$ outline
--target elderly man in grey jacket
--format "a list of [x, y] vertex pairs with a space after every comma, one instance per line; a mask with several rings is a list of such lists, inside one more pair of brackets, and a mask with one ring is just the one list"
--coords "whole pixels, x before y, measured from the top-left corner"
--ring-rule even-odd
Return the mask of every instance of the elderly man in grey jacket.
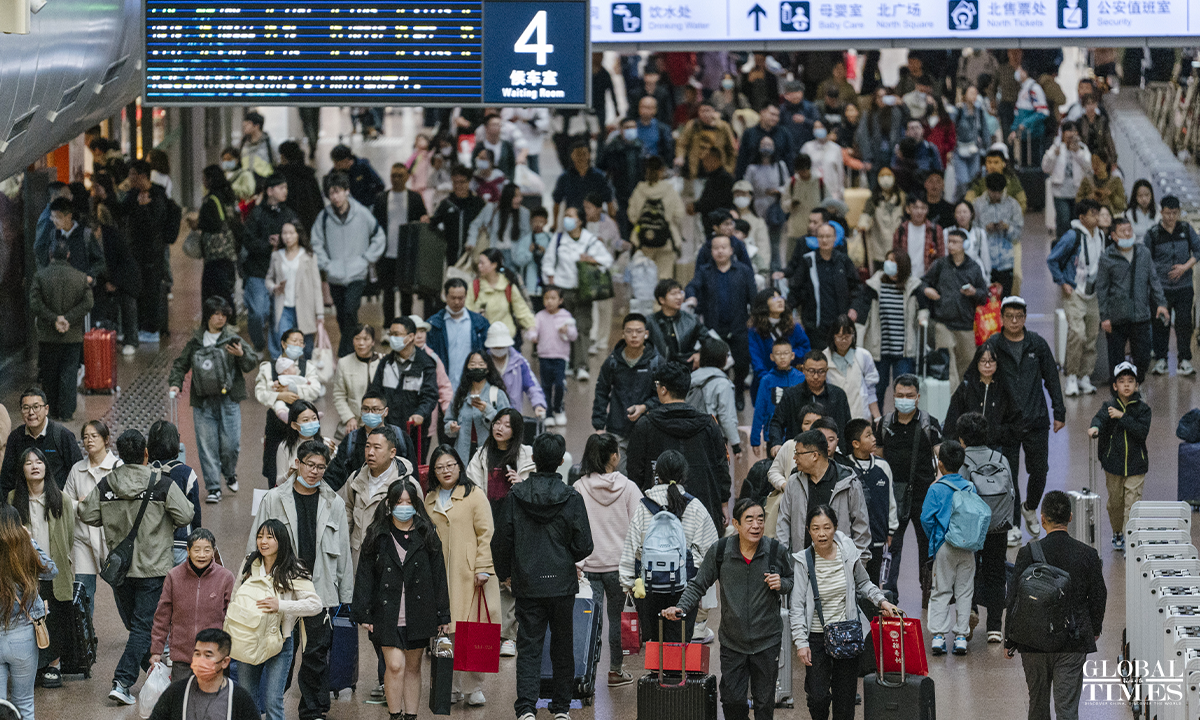
[[312, 228], [312, 249], [320, 269], [326, 273], [341, 335], [338, 350], [338, 358], [353, 352], [353, 338], [358, 321], [358, 312], [370, 265], [381, 257], [386, 247], [386, 234], [370, 210], [350, 196], [350, 179], [345, 173], [333, 172], [324, 179], [324, 191], [330, 203], [317, 217]]
[[[274, 519], [284, 524], [297, 555], [306, 568], [311, 568], [313, 583], [325, 609], [317, 615], [303, 618], [306, 643], [298, 676], [300, 692], [298, 715], [301, 720], [313, 720], [326, 717], [331, 707], [328, 682], [329, 654], [332, 643], [331, 607], [352, 602], [354, 577], [345, 501], [322, 480], [330, 459], [330, 451], [321, 440], [307, 440], [299, 446], [294, 468], [290, 471], [291, 483], [282, 483], [269, 491], [261, 499], [246, 549], [248, 554], [256, 549], [257, 531], [266, 520]], [[301, 630], [297, 627], [295, 643], [299, 646]]]
[[1114, 220], [1111, 232], [1115, 242], [1107, 247], [1099, 260], [1096, 282], [1096, 290], [1102, 329], [1106, 332], [1109, 374], [1119, 364], [1125, 360], [1127, 342], [1138, 374], [1138, 381], [1142, 382], [1149, 366], [1152, 340], [1152, 322], [1155, 316], [1165, 324], [1170, 318], [1167, 302], [1149, 247], [1136, 242], [1134, 231], [1129, 219], [1121, 217]]
[[798, 435], [795, 440], [795, 454], [796, 470], [789, 478], [779, 505], [779, 515], [776, 527], [776, 538], [793, 552], [799, 552], [808, 546], [809, 538], [805, 523], [809, 510], [820, 505], [831, 506], [841, 519], [840, 525], [853, 541], [864, 561], [871, 559], [871, 538], [867, 507], [862, 486], [852, 470], [833, 462], [828, 456], [828, 444], [825, 436], [820, 430], [809, 430]]

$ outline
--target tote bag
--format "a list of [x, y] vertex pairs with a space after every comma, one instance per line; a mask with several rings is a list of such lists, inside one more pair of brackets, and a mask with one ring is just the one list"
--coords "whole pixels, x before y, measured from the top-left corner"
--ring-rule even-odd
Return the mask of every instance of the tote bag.
[[454, 670], [461, 671], [487, 673], [499, 673], [499, 667], [501, 636], [501, 624], [491, 622], [491, 616], [482, 587], [476, 587], [474, 597], [476, 608], [476, 621], [460, 621], [456, 623], [454, 642]]

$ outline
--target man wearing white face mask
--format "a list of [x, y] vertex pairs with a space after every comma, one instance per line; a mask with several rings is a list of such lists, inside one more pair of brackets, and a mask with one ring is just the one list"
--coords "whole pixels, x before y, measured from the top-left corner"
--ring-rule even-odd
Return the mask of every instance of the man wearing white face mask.
[[1095, 289], [1098, 301], [1101, 327], [1106, 333], [1108, 352], [1108, 366], [1114, 368], [1125, 360], [1126, 344], [1129, 344], [1134, 365], [1138, 368], [1138, 382], [1144, 381], [1145, 371], [1149, 364], [1152, 341], [1151, 323], [1156, 319], [1166, 322], [1170, 319], [1166, 298], [1155, 269], [1150, 249], [1146, 245], [1136, 242], [1132, 225], [1126, 217], [1119, 217], [1113, 221], [1112, 233], [1116, 243], [1107, 246], [1099, 260]]
[[827, 195], [842, 201], [845, 182], [845, 171], [841, 145], [830, 140], [827, 129], [821, 120], [813, 123], [813, 139], [802, 145], [801, 152], [811, 158], [813, 171], [823, 182]]
[[379, 364], [367, 391], [379, 390], [385, 398], [389, 416], [396, 422], [407, 422], [411, 439], [416, 445], [418, 435], [426, 427], [438, 400], [435, 361], [425, 352], [418, 350], [415, 343], [416, 324], [408, 317], [400, 317], [395, 319], [389, 329], [387, 340], [392, 350]]

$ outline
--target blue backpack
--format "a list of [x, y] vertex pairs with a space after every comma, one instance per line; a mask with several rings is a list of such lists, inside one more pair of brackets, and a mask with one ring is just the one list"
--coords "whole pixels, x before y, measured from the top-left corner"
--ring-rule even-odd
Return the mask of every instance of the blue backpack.
[[938, 481], [953, 489], [951, 516], [945, 532], [945, 542], [956, 548], [976, 552], [983, 549], [991, 520], [991, 508], [977, 493], [974, 487], [968, 480], [964, 489], [956, 488], [940, 477]]

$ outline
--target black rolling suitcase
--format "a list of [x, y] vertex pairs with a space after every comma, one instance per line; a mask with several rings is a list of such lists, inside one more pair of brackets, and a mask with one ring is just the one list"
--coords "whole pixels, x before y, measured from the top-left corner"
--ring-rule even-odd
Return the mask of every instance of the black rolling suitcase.
[[[348, 688], [352, 691], [356, 690], [359, 674], [359, 638], [358, 629], [350, 620], [350, 604], [343, 604], [331, 611], [332, 637], [328, 666], [329, 690], [336, 695], [342, 690]], [[299, 664], [299, 653], [294, 663]]]
[[91, 615], [92, 599], [88, 595], [82, 583], [74, 581], [69, 622], [62, 625], [69, 633], [69, 637], [62, 643], [61, 670], [62, 674], [82, 674], [86, 679], [91, 677], [91, 669], [96, 660], [98, 644]]
[[398, 237], [398, 257], [396, 261], [396, 277], [397, 285], [402, 291], [431, 295], [439, 295], [445, 268], [446, 240], [426, 223], [407, 223], [400, 226]]
[[[908, 675], [905, 671], [903, 633], [899, 633], [900, 673], [875, 672], [867, 675], [863, 682], [863, 720], [936, 720], [935, 688], [933, 679], [927, 676]], [[882, 655], [883, 643], [879, 643], [879, 653], [876, 664], [877, 669], [883, 666]]]
[[[573, 651], [575, 664], [572, 697], [586, 706], [591, 705], [595, 690], [595, 681], [601, 653], [602, 622], [596, 611], [596, 605], [592, 597], [578, 597], [574, 598], [573, 621]], [[550, 654], [551, 633], [547, 632], [543, 647], [540, 694], [541, 698], [553, 698], [553, 669]]]
[[[710, 674], [689, 674], [686, 670], [686, 653], [684, 653], [682, 678], [677, 682], [667, 682], [662, 668], [664, 664], [662, 654], [665, 641], [663, 634], [663, 619], [659, 617], [659, 669], [656, 674], [648, 674], [641, 677], [637, 685], [637, 720], [717, 720], [717, 678]], [[686, 628], [686, 624], [681, 622], [681, 628]], [[683, 643], [688, 641], [684, 636]]]
[[1041, 168], [1041, 157], [1032, 158], [1032, 135], [1027, 131], [1020, 134], [1013, 149], [1012, 155], [1015, 160], [1015, 171], [1026, 195], [1028, 212], [1036, 212], [1044, 210], [1046, 203], [1046, 189], [1045, 185], [1046, 175]]

